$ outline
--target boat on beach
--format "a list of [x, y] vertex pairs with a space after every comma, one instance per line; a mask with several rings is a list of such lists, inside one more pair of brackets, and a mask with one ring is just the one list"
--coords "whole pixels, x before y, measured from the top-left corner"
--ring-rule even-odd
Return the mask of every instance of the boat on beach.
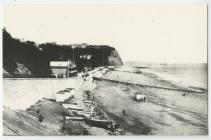
[[110, 126], [112, 122], [107, 120], [102, 120], [91, 118], [84, 118], [85, 123], [89, 125], [91, 125], [97, 127], [108, 129], [109, 128], [109, 124]]

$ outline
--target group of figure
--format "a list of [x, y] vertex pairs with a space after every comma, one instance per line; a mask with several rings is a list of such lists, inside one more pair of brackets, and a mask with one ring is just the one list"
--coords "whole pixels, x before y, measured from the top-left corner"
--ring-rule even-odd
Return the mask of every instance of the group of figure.
[[108, 127], [113, 134], [117, 129], [118, 131], [119, 125], [119, 124], [112, 121], [111, 121], [109, 125], [108, 126]]

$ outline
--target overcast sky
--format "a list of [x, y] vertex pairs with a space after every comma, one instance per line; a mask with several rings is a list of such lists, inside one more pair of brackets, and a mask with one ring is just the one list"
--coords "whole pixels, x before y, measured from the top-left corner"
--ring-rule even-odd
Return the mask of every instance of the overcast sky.
[[59, 44], [86, 43], [91, 44], [102, 44], [109, 45], [117, 49], [123, 61], [161, 62], [170, 63], [190, 63], [207, 62], [207, 5], [185, 5], [109, 5], [105, 6], [93, 5], [77, 5], [73, 6], [57, 5], [41, 5], [33, 6], [28, 5], [4, 6], [4, 25], [8, 31], [13, 36], [21, 39], [34, 41], [38, 43], [51, 42], [55, 42]]

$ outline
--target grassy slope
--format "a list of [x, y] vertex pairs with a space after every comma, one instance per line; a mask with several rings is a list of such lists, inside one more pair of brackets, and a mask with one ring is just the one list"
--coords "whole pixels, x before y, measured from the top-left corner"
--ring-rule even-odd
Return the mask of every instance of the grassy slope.
[[[61, 135], [60, 129], [62, 124], [62, 112], [66, 112], [68, 110], [66, 110], [60, 105], [56, 103], [49, 101], [39, 101], [34, 105], [30, 107], [27, 111], [21, 110], [11, 110], [7, 108], [4, 108], [3, 113], [3, 135], [20, 135], [24, 136], [31, 135]], [[44, 118], [43, 122], [39, 122], [38, 119], [37, 110], [41, 110], [40, 111]]]

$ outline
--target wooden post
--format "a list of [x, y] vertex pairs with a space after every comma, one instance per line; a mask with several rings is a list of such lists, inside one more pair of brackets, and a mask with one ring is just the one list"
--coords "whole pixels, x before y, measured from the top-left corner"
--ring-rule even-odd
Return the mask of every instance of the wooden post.
[[70, 63], [68, 59], [67, 66], [67, 72], [66, 77], [69, 78], [69, 63]]

